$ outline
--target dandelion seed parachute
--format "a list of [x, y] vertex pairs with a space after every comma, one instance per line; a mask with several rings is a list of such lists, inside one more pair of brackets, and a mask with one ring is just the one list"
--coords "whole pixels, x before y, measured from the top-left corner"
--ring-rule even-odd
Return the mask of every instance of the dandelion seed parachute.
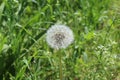
[[72, 30], [67, 26], [63, 25], [55, 25], [51, 26], [51, 28], [49, 28], [46, 34], [46, 40], [49, 46], [50, 44], [51, 48], [58, 49], [66, 48], [67, 47], [73, 42], [74, 38]]

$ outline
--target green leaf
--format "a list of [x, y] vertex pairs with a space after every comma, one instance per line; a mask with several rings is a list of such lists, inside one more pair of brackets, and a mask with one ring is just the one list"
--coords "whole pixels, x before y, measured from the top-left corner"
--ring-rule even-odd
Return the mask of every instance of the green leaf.
[[4, 2], [3, 2], [0, 7], [0, 21], [1, 23], [2, 14], [3, 16], [4, 6], [5, 6]]
[[95, 34], [92, 30], [92, 32], [87, 33], [89, 34], [84, 35], [84, 38], [88, 40], [92, 39], [95, 35]]

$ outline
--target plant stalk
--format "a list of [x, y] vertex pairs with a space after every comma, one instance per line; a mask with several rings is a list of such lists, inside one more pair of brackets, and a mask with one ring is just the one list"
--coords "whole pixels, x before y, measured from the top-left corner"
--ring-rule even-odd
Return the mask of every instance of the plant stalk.
[[60, 80], [63, 80], [62, 67], [62, 54], [60, 52], [59, 59], [59, 68], [60, 76]]

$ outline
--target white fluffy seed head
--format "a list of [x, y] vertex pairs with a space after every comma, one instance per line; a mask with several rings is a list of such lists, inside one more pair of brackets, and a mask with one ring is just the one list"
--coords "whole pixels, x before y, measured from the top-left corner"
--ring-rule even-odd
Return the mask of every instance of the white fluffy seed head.
[[66, 48], [67, 47], [73, 42], [74, 38], [72, 30], [68, 27], [64, 25], [55, 25], [51, 26], [50, 30], [49, 28], [46, 35], [46, 39], [47, 43], [52, 47], [50, 48], [59, 49]]

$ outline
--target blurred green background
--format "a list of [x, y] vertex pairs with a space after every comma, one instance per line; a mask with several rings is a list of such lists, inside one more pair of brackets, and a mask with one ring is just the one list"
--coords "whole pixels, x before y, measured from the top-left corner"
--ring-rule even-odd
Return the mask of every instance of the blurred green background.
[[120, 0], [0, 0], [0, 80], [59, 80], [59, 70], [58, 57], [57, 53], [54, 53], [54, 50], [49, 47], [46, 42], [45, 36], [46, 30], [56, 23], [63, 24], [68, 26], [73, 30], [75, 39], [72, 45], [67, 48], [62, 55], [63, 72], [64, 80], [120, 80]]

